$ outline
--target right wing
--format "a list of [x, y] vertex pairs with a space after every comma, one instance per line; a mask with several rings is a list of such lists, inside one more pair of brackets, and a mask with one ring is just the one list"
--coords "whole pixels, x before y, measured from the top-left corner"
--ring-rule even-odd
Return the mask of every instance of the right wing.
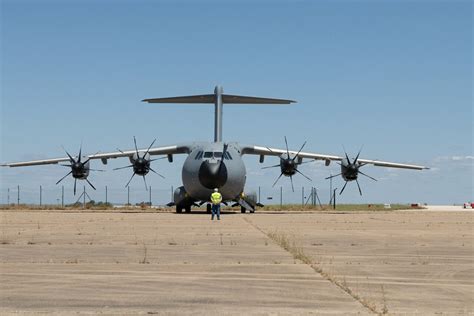
[[[152, 148], [148, 151], [150, 155], [163, 155], [184, 154], [189, 153], [192, 147], [188, 144], [180, 144], [182, 145], [177, 145], [158, 147]], [[18, 167], [39, 165], [56, 164], [62, 162], [70, 161], [70, 157], [63, 157], [59, 158], [47, 159], [21, 162], [14, 162], [10, 163], [0, 164], [0, 166], [7, 167]], [[92, 160], [97, 159], [101, 159], [104, 164], [106, 164], [108, 159], [112, 159], [124, 157], [132, 157], [136, 152], [136, 150], [130, 150], [126, 151], [122, 151], [106, 153], [99, 153], [91, 155], [86, 155], [85, 157]], [[141, 153], [145, 153], [147, 149], [139, 149], [138, 152]]]
[[[260, 146], [247, 145], [243, 145], [241, 148], [242, 155], [247, 154], [265, 156], [279, 156], [288, 152], [286, 149], [278, 149]], [[358, 159], [357, 161], [363, 164], [370, 164], [376, 166], [382, 167], [397, 168], [418, 170], [429, 169], [428, 167], [419, 165], [406, 164], [375, 160], [367, 159]], [[291, 151], [290, 149], [289, 153], [293, 155], [297, 155], [302, 158], [318, 160], [323, 160], [327, 162], [334, 161], [341, 161], [345, 157], [340, 156], [315, 153], [301, 152]]]

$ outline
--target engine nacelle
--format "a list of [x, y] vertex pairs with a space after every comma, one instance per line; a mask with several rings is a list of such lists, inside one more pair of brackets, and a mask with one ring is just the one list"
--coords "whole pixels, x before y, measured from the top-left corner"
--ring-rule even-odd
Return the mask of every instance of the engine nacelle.
[[150, 155], [147, 153], [141, 157], [136, 153], [130, 157], [130, 161], [132, 165], [135, 174], [142, 176], [147, 175], [150, 170], [150, 166], [151, 162]]
[[78, 160], [78, 161], [71, 162], [71, 168], [72, 176], [76, 179], [85, 179], [88, 177], [90, 170], [90, 161], [86, 158], [88, 157], [82, 157], [81, 161], [86, 161], [83, 163]]
[[352, 181], [357, 180], [359, 171], [359, 168], [362, 166], [358, 162], [352, 163], [347, 160], [349, 159], [342, 159], [341, 162], [341, 174], [342, 178], [346, 181]]
[[285, 153], [280, 156], [280, 165], [281, 173], [285, 176], [293, 176], [297, 171], [296, 172], [299, 163], [300, 163], [299, 159], [295, 159], [295, 155], [289, 154], [291, 155], [289, 155]]

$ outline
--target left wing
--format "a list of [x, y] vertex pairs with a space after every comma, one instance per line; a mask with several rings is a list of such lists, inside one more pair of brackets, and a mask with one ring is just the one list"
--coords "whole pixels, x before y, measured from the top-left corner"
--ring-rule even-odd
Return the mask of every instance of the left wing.
[[[245, 145], [241, 146], [241, 155], [248, 154], [252, 155], [269, 156], [279, 156], [287, 153], [287, 149], [278, 149], [266, 147], [258, 146], [252, 146]], [[382, 167], [398, 168], [418, 170], [429, 169], [428, 167], [417, 165], [397, 163], [374, 160], [362, 159], [358, 159], [357, 161], [363, 164], [369, 164]], [[317, 160], [322, 160], [326, 161], [326, 166], [332, 161], [340, 161], [345, 158], [340, 156], [303, 152], [289, 151], [291, 155], [298, 155], [298, 157]]]
[[[187, 144], [182, 144], [180, 145], [175, 145], [152, 148], [147, 152], [151, 155], [168, 155], [189, 153], [191, 146]], [[0, 166], [9, 167], [18, 167], [39, 165], [56, 164], [62, 162], [70, 161], [70, 157], [63, 157], [57, 158], [49, 159], [10, 163], [0, 164]], [[91, 155], [87, 155], [86, 158], [92, 160], [97, 159], [101, 159], [104, 164], [106, 164], [108, 159], [113, 159], [123, 157], [132, 157], [136, 152], [136, 150], [131, 150], [127, 151], [123, 151], [104, 153], [99, 153]], [[137, 151], [140, 153], [145, 153], [148, 149], [141, 149]]]

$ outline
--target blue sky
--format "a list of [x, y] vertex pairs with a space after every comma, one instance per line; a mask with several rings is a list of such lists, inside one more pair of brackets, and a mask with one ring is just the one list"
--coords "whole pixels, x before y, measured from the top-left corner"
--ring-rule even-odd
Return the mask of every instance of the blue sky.
[[[472, 5], [470, 1], [259, 1], [94, 1], [1, 1], [1, 162], [63, 156], [62, 145], [72, 152], [77, 151], [82, 140], [86, 153], [132, 148], [134, 134], [143, 148], [156, 138], [158, 146], [195, 140], [213, 140], [213, 107], [205, 105], [152, 105], [139, 102], [143, 98], [208, 93], [219, 83], [227, 93], [296, 99], [298, 104], [290, 106], [227, 106], [224, 110], [224, 140], [278, 147], [283, 147], [285, 134], [295, 150], [307, 139], [306, 151], [343, 155], [342, 144], [354, 156], [363, 144], [363, 158], [430, 165], [433, 169], [422, 172], [366, 167], [365, 172], [379, 179], [376, 183], [368, 179], [361, 179], [364, 196], [360, 198], [355, 184], [348, 185], [340, 203], [397, 202], [459, 203], [473, 199]], [[6, 203], [8, 188], [22, 186], [22, 200], [36, 202], [39, 184], [44, 186], [46, 202], [55, 203], [61, 188], [53, 185], [68, 170], [59, 166], [1, 169], [0, 203]], [[166, 176], [165, 180], [150, 174], [147, 181], [154, 187], [154, 203], [167, 203], [171, 186], [180, 186], [182, 157], [176, 157], [175, 162], [157, 161], [154, 166]], [[329, 184], [323, 177], [339, 172], [336, 164], [328, 168], [312, 162], [300, 168], [313, 179], [313, 183], [295, 177], [296, 194], [291, 193], [290, 181], [281, 180], [287, 202], [300, 201], [301, 186], [317, 186], [326, 197]], [[109, 199], [120, 202], [127, 198], [123, 187], [131, 174], [126, 171], [110, 171], [114, 167], [125, 165], [127, 160], [110, 162], [105, 173], [92, 174], [90, 179], [99, 189], [109, 185]], [[272, 195], [276, 200], [280, 188], [270, 189], [279, 170], [261, 170], [256, 157], [245, 157], [249, 188], [263, 187], [262, 199]], [[133, 201], [147, 200], [142, 183], [137, 179], [132, 182]], [[72, 201], [72, 179], [65, 179], [67, 200]], [[103, 200], [103, 188], [89, 194], [96, 200]], [[337, 177], [333, 185], [342, 187], [343, 181]], [[268, 158], [265, 165], [277, 163], [276, 159]]]

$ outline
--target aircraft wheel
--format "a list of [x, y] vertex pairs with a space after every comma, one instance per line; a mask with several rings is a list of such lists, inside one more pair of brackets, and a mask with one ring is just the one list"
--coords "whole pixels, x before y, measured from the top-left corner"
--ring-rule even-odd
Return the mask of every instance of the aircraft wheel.
[[255, 213], [255, 210], [251, 210], [250, 213]]
[[246, 213], [246, 208], [242, 206], [241, 207], [241, 213]]
[[191, 211], [191, 206], [187, 206], [186, 205], [185, 210], [186, 213], [190, 213]]
[[182, 213], [182, 207], [177, 205], [176, 208], [176, 213]]
[[210, 214], [212, 210], [212, 206], [209, 202], [206, 206], [206, 210], [208, 214]]

